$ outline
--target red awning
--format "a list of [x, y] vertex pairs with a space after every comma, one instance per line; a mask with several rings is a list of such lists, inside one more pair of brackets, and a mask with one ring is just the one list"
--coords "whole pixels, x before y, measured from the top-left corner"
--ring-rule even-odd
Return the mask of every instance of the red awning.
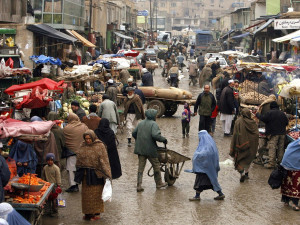
[[28, 89], [33, 89], [33, 88], [38, 86], [42, 88], [43, 89], [53, 90], [57, 90], [61, 91], [61, 93], [63, 92], [63, 88], [65, 88], [61, 85], [63, 85], [64, 81], [56, 82], [48, 78], [44, 78], [40, 80], [35, 82], [18, 85], [14, 85], [5, 90], [5, 94], [6, 93], [9, 95], [14, 95], [14, 92], [23, 90]]
[[265, 22], [264, 20], [260, 22], [246, 28], [243, 30], [247, 30], [259, 25]]

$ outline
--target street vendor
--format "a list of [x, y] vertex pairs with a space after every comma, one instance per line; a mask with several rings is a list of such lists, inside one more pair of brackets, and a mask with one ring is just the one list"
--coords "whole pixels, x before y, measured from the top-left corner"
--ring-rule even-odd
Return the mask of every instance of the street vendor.
[[268, 83], [266, 78], [263, 76], [262, 80], [258, 85], [258, 92], [261, 94], [268, 96], [272, 94], [273, 94], [273, 89], [271, 89]]
[[129, 77], [130, 79], [130, 74], [127, 69], [123, 69], [120, 71], [119, 78], [120, 80], [123, 85], [127, 84]]
[[85, 111], [81, 108], [79, 102], [77, 101], [72, 101], [71, 104], [71, 108], [74, 113], [78, 116], [81, 121], [82, 121], [82, 120], [86, 115]]
[[10, 178], [10, 174], [11, 174], [9, 170], [8, 166], [4, 158], [0, 155], [0, 202], [3, 202], [4, 200], [4, 192], [3, 188], [6, 186]]
[[117, 104], [117, 97], [118, 91], [113, 79], [109, 79], [107, 83], [108, 85], [106, 89], [106, 92], [105, 93], [110, 97], [108, 98], [116, 104]]

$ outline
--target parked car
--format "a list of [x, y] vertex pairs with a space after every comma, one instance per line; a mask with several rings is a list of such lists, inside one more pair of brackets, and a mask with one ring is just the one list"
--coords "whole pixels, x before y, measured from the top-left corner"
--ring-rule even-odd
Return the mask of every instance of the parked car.
[[223, 57], [218, 53], [206, 53], [204, 57], [205, 59], [204, 58], [206, 64], [208, 60], [210, 55], [212, 54], [212, 58], [220, 57], [218, 58]]
[[[224, 59], [226, 58], [220, 57], [219, 57], [218, 61], [220, 62], [220, 66], [221, 68], [225, 68], [225, 67], [229, 66], [226, 60]], [[216, 57], [210, 57], [212, 58], [208, 59], [207, 64], [211, 63], [215, 61], [216, 61]]]

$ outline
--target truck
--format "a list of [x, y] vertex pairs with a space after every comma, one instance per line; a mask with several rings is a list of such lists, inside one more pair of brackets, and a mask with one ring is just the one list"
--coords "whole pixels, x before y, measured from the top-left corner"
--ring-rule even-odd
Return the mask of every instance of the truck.
[[211, 31], [201, 30], [196, 30], [195, 33], [196, 33], [195, 48], [195, 55], [198, 56], [200, 55], [200, 52], [205, 53], [206, 53], [206, 50], [213, 41], [214, 41], [212, 32]]

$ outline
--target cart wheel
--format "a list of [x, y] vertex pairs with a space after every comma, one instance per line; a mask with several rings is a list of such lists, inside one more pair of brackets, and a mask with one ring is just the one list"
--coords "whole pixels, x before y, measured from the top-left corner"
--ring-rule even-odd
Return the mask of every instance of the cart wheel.
[[164, 115], [167, 117], [169, 117], [173, 116], [176, 112], [178, 107], [177, 103], [173, 102], [167, 102], [165, 105], [166, 110], [165, 111]]
[[[168, 186], [172, 186], [175, 182], [177, 178], [174, 178], [170, 173], [169, 175], [169, 171], [167, 168], [165, 171], [165, 175], [164, 178], [166, 183], [167, 181], [168, 185]], [[174, 169], [172, 167], [171, 166], [170, 170]]]
[[162, 101], [158, 100], [153, 100], [149, 102], [147, 106], [147, 109], [153, 109], [157, 110], [157, 117], [162, 117], [160, 116], [164, 115], [165, 111], [165, 107]]

